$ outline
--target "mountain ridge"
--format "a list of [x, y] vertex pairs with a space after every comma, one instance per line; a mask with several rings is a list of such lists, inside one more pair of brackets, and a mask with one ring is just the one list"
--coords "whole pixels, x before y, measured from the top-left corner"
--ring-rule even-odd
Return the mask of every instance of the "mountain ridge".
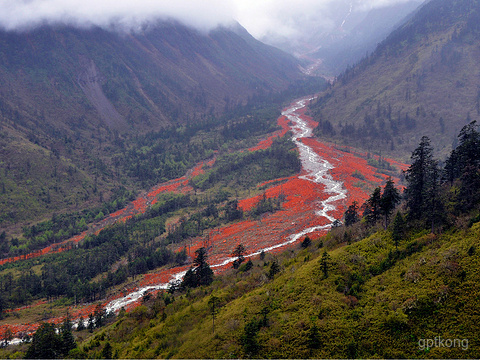
[[[222, 116], [249, 103], [250, 109], [257, 103], [286, 91], [292, 84], [305, 79], [293, 57], [257, 41], [238, 25], [231, 28], [220, 27], [207, 33], [172, 22], [156, 22], [134, 32], [122, 32], [95, 27], [79, 28], [64, 26], [44, 26], [24, 32], [0, 31], [0, 81], [5, 85], [0, 88], [0, 148], [3, 154], [16, 153], [13, 157], [1, 156], [0, 181], [2, 191], [0, 219], [8, 222], [50, 216], [52, 212], [75, 211], [84, 206], [101, 203], [110, 197], [115, 187], [127, 186], [131, 189], [137, 188], [137, 172], [120, 170], [128, 150], [144, 136], [176, 127], [180, 128], [215, 122], [215, 126], [220, 126]], [[28, 177], [27, 165], [32, 158], [38, 159], [29, 165], [36, 177]], [[179, 161], [175, 166], [184, 167], [184, 163]]]

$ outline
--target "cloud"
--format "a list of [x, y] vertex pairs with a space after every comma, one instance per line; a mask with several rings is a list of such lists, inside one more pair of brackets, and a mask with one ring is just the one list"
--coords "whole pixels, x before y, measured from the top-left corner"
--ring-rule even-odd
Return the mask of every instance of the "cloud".
[[109, 26], [113, 23], [133, 28], [151, 20], [172, 18], [188, 25], [207, 30], [222, 24], [227, 24], [236, 19], [256, 37], [275, 34], [280, 37], [291, 38], [298, 37], [313, 28], [321, 30], [332, 28], [338, 20], [340, 6], [347, 7], [352, 3], [358, 8], [369, 9], [388, 5], [394, 3], [404, 2], [409, 0], [0, 0], [0, 27], [10, 30], [30, 28], [46, 23], [73, 24], [79, 26]]
[[241, 24], [247, 28], [255, 37], [261, 38], [274, 36], [295, 39], [310, 33], [313, 31], [318, 32], [330, 30], [340, 25], [345, 18], [349, 10], [358, 11], [364, 11], [410, 1], [416, 1], [419, 3], [424, 0], [237, 0], [237, 18]]
[[235, 7], [233, 2], [229, 0], [100, 0], [0, 0], [0, 26], [7, 30], [20, 29], [28, 29], [43, 24], [70, 24], [78, 26], [95, 26], [108, 27], [113, 23], [133, 28], [151, 20], [164, 19], [173, 19], [200, 29], [209, 29], [219, 25], [232, 23], [235, 12]]

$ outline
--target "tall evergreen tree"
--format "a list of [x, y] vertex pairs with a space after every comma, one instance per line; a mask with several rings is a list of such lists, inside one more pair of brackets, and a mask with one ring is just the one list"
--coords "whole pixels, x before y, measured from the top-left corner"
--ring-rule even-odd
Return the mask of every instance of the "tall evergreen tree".
[[440, 170], [438, 166], [438, 162], [434, 160], [432, 162], [428, 172], [426, 187], [425, 206], [428, 221], [430, 222], [431, 228], [431, 232], [434, 232], [436, 222], [440, 216], [443, 206], [441, 202], [440, 193]]
[[425, 202], [427, 194], [429, 179], [434, 162], [433, 157], [433, 149], [427, 136], [423, 136], [419, 145], [414, 151], [411, 156], [412, 164], [406, 172], [406, 180], [408, 184], [405, 193], [407, 204], [409, 211], [408, 215], [410, 219], [420, 219], [424, 216], [426, 208]]
[[322, 255], [320, 263], [321, 265], [321, 268], [325, 279], [326, 278], [328, 277], [328, 271], [330, 263], [330, 256], [325, 249]]
[[213, 272], [207, 262], [207, 250], [203, 247], [195, 251], [196, 257], [193, 262], [193, 266], [188, 270], [184, 277], [182, 281], [182, 287], [196, 287], [204, 285], [210, 285], [213, 281]]
[[77, 347], [77, 345], [74, 337], [72, 331], [72, 324], [68, 316], [68, 314], [64, 321], [60, 330], [60, 333], [62, 345], [62, 352], [64, 356], [67, 356], [70, 351], [71, 350]]
[[390, 216], [401, 199], [399, 191], [396, 188], [394, 182], [391, 177], [389, 177], [384, 187], [380, 202], [380, 210], [384, 217], [384, 228], [386, 229], [388, 226], [388, 220]]
[[381, 188], [377, 186], [372, 193], [366, 203], [367, 208], [365, 212], [366, 214], [366, 219], [369, 225], [373, 225], [379, 220], [381, 213], [382, 197], [381, 192]]
[[32, 341], [26, 353], [25, 358], [28, 359], [54, 359], [62, 357], [63, 353], [62, 348], [62, 341], [60, 336], [56, 333], [55, 326], [50, 323], [42, 323], [33, 336]]
[[350, 226], [359, 221], [358, 208], [358, 204], [355, 200], [348, 208], [344, 215], [345, 226]]
[[239, 244], [234, 250], [232, 254], [232, 256], [236, 257], [237, 259], [233, 262], [233, 266], [236, 270], [238, 268], [245, 259], [244, 254], [246, 250], [244, 246], [245, 245]]
[[403, 238], [405, 234], [405, 220], [401, 212], [399, 210], [396, 215], [393, 223], [392, 236], [395, 245], [397, 249], [400, 242]]
[[218, 310], [218, 308], [219, 298], [213, 295], [212, 295], [208, 301], [208, 306], [209, 304], [212, 316], [213, 333], [215, 333], [215, 315], [217, 314]]

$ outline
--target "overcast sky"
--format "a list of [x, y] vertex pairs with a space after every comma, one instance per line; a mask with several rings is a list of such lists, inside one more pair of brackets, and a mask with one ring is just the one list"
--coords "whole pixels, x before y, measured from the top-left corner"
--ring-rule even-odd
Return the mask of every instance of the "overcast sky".
[[98, 25], [107, 26], [113, 22], [120, 23], [133, 28], [143, 22], [158, 18], [173, 18], [203, 30], [207, 30], [218, 25], [231, 23], [234, 19], [240, 22], [253, 35], [259, 38], [268, 33], [277, 33], [281, 36], [288, 37], [295, 37], [305, 28], [312, 24], [326, 28], [334, 26], [334, 12], [333, 8], [341, 2], [352, 2], [355, 8], [368, 8], [379, 7], [394, 3], [404, 2], [408, 0], [220, 0], [0, 0], [0, 26], [6, 29], [24, 29], [44, 23], [68, 23], [80, 26]]

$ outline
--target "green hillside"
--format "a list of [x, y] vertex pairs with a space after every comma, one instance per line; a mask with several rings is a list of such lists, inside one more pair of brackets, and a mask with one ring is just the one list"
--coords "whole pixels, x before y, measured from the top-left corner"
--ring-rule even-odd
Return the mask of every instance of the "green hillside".
[[444, 157], [456, 142], [456, 134], [467, 123], [480, 117], [479, 76], [480, 72], [479, 57], [480, 30], [478, 25], [480, 21], [479, 2], [474, 0], [449, 1], [443, 0], [432, 0], [425, 4], [402, 26], [381, 43], [373, 53], [340, 75], [327, 93], [323, 94], [311, 108], [314, 119], [320, 122], [317, 135], [369, 150], [387, 152], [406, 159], [423, 134], [429, 136], [438, 152]]
[[[73, 355], [80, 356], [99, 357], [107, 342], [112, 346], [115, 356], [121, 358], [236, 358], [240, 357], [269, 358], [354, 358], [358, 357], [395, 358], [415, 357], [422, 358], [473, 358], [478, 352], [479, 315], [475, 315], [480, 300], [478, 238], [480, 234], [480, 227], [478, 223], [470, 229], [453, 231], [440, 235], [417, 233], [404, 240], [396, 251], [389, 231], [380, 231], [352, 245], [338, 244], [328, 238], [322, 240], [329, 254], [328, 277], [324, 278], [321, 242], [317, 241], [306, 250], [292, 250], [277, 256], [267, 255], [264, 260], [254, 259], [252, 269], [247, 271], [233, 271], [218, 278], [211, 286], [173, 295], [164, 294], [154, 299], [146, 299], [143, 305], [128, 314], [121, 315], [117, 322], [84, 342]], [[423, 347], [423, 339], [434, 339], [439, 336], [443, 339], [457, 339], [456, 348], [434, 347], [429, 350]], [[267, 276], [272, 263], [277, 260], [280, 265], [280, 273], [271, 281]], [[218, 298], [214, 331], [211, 305], [207, 304], [212, 297]]]

